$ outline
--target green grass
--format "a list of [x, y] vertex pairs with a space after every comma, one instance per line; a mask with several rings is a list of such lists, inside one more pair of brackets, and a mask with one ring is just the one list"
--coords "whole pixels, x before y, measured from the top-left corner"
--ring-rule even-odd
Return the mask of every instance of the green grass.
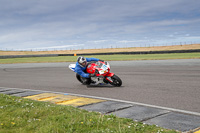
[[133, 55], [111, 55], [113, 56], [106, 55], [98, 56], [94, 56], [92, 57], [97, 57], [101, 59], [108, 60], [108, 61], [111, 60], [117, 61], [118, 60], [122, 61], [125, 60], [159, 60], [174, 59], [200, 59], [200, 53], [175, 53], [171, 54], [149, 54]]
[[154, 125], [148, 125], [130, 120], [130, 119], [119, 118], [114, 115], [106, 115], [100, 114], [96, 112], [90, 112], [69, 106], [65, 106], [52, 104], [47, 102], [43, 102], [35, 101], [28, 99], [23, 99], [23, 98], [0, 94], [0, 132], [5, 133], [17, 133], [15, 132], [24, 133], [112, 133], [110, 132], [117, 133], [158, 133], [156, 132], [163, 133], [175, 133], [175, 131], [163, 129]]
[[[133, 60], [158, 60], [175, 59], [200, 59], [200, 53], [174, 53], [172, 54], [150, 54], [132, 55], [103, 55], [85, 56], [86, 57], [93, 57], [102, 59], [106, 61], [112, 61], [110, 60], [116, 61]], [[4, 64], [21, 63], [33, 63], [50, 62], [75, 62], [77, 59], [77, 57], [73, 56], [59, 56], [57, 57], [38, 57], [22, 58], [18, 58], [4, 59], [0, 59], [0, 64]]]

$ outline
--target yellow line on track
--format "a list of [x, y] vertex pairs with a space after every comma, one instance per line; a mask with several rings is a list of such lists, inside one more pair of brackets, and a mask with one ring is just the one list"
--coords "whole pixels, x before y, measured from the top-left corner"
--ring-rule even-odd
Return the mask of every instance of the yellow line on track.
[[193, 133], [200, 133], [200, 130], [197, 131]]
[[96, 99], [90, 98], [86, 98], [80, 97], [80, 98], [69, 100], [65, 102], [59, 103], [57, 104], [63, 105], [67, 105], [77, 107], [77, 106], [81, 106], [90, 104], [97, 103], [105, 101], [105, 100]]
[[58, 94], [52, 93], [41, 93], [43, 94], [39, 94], [25, 97], [23, 98], [33, 99], [31, 100], [46, 101], [51, 102], [56, 104], [63, 105], [74, 106], [74, 107], [86, 105], [90, 104], [97, 103], [105, 101], [107, 100], [105, 100], [90, 98], [81, 97], [69, 95]]

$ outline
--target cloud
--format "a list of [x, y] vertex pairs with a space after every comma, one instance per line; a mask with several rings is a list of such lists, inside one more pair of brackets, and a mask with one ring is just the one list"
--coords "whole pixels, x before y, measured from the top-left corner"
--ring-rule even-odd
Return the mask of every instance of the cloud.
[[84, 44], [80, 44], [76, 45], [66, 45], [58, 46], [46, 47], [32, 48], [19, 49], [15, 49], [19, 51], [24, 50], [34, 50], [32, 51], [37, 50], [52, 50], [57, 49], [55, 50], [59, 49], [63, 49], [73, 47], [77, 47], [84, 46]]
[[121, 43], [134, 44], [139, 42], [143, 43], [148, 42], [155, 42], [155, 40], [164, 40], [168, 42], [173, 40], [184, 36], [182, 39], [187, 40], [189, 36], [191, 37], [200, 35], [199, 31], [200, 25], [199, 26], [200, 21], [199, 17], [200, 11], [199, 9], [200, 1], [192, 0], [178, 0], [174, 1], [168, 0], [163, 0], [161, 3], [160, 0], [133, 0], [135, 1], [129, 0], [120, 1], [112, 0], [103, 1], [83, 0], [51, 0], [53, 1], [43, 0], [38, 1], [32, 0], [19, 0], [17, 3], [11, 0], [0, 0], [1, 5], [0, 6], [0, 48], [10, 48], [15, 49], [24, 48], [53, 47], [71, 45], [84, 44], [84, 47], [96, 47], [101, 44], [106, 46], [111, 44], [118, 45]]

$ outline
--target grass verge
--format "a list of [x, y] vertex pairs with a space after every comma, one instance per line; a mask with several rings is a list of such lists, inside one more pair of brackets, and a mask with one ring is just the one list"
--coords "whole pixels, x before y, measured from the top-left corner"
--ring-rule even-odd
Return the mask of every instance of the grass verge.
[[40, 133], [95, 133], [111, 133], [109, 132], [118, 133], [149, 133], [176, 133], [176, 131], [163, 129], [154, 125], [148, 125], [130, 120], [130, 119], [119, 118], [114, 115], [106, 115], [100, 114], [96, 112], [90, 112], [69, 106], [65, 106], [52, 104], [47, 102], [43, 102], [35, 101], [28, 99], [23, 99], [23, 98], [0, 94], [0, 132], [4, 133], [11, 133], [16, 132], [25, 133], [29, 132]]
[[[85, 56], [88, 57], [93, 57], [105, 60], [106, 61], [117, 61], [134, 60], [158, 60], [175, 59], [200, 59], [200, 53], [173, 53], [171, 54], [150, 54], [132, 55], [103, 55]], [[0, 64], [4, 64], [21, 63], [34, 63], [51, 62], [74, 62], [78, 59], [77, 58], [76, 56], [59, 56], [57, 57], [39, 57], [21, 58], [16, 58], [4, 59], [0, 59]]]

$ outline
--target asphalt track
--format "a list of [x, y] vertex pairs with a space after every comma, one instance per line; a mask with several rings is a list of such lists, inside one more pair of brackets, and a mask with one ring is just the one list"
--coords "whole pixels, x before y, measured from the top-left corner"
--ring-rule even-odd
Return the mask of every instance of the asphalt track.
[[81, 84], [77, 81], [75, 77], [75, 73], [71, 71], [68, 67], [69, 63], [43, 63], [21, 64], [0, 64], [0, 87], [4, 87], [19, 88], [39, 90], [60, 92], [94, 96], [101, 97], [116, 99], [158, 106], [200, 113], [200, 97], [199, 99], [200, 91], [200, 59], [183, 59], [181, 60], [163, 60], [141, 61], [111, 61], [110, 63], [112, 71], [122, 79], [123, 83], [122, 87], [113, 87], [109, 85], [105, 86], [85, 86]]

